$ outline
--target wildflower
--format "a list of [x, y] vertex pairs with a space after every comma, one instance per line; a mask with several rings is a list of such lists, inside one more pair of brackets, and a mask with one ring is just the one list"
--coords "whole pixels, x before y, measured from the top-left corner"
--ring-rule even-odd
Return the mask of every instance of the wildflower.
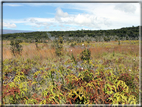
[[84, 44], [81, 45], [84, 46]]
[[83, 70], [83, 66], [81, 69]]
[[129, 71], [131, 71], [130, 68]]
[[71, 49], [71, 51], [72, 51], [72, 50]]

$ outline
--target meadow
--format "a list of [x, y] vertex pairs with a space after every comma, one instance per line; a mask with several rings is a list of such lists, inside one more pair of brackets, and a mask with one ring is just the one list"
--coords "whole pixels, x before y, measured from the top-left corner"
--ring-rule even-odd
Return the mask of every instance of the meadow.
[[[139, 104], [139, 82], [140, 77], [139, 72], [140, 71], [139, 64], [139, 40], [109, 41], [111, 42], [97, 42], [93, 41], [89, 42], [89, 43], [85, 41], [80, 43], [73, 43], [75, 44], [64, 42], [62, 44], [62, 49], [57, 51], [57, 49], [50, 40], [46, 43], [38, 43], [38, 47], [33, 43], [27, 43], [23, 42], [19, 44], [22, 45], [23, 49], [20, 55], [13, 55], [10, 49], [10, 41], [4, 39], [3, 44], [3, 96], [2, 103], [5, 104], [111, 104], [109, 105], [118, 104]], [[57, 55], [57, 52], [59, 53], [62, 55]]]

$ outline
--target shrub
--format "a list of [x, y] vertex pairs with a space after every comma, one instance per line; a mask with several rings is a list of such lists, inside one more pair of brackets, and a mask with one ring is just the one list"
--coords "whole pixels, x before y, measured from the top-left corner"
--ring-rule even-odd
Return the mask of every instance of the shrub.
[[69, 92], [68, 98], [67, 99], [69, 103], [70, 101], [70, 104], [83, 104], [87, 103], [87, 99], [83, 92], [86, 91], [82, 89], [84, 88], [81, 88], [76, 90], [74, 89]]
[[76, 42], [73, 42], [69, 45], [72, 47], [74, 47], [76, 44]]
[[85, 49], [85, 50], [81, 52], [81, 57], [80, 55], [81, 60], [88, 60], [89, 61], [90, 60], [91, 52], [89, 49]]
[[94, 77], [93, 73], [87, 70], [84, 71], [83, 70], [80, 74], [79, 72], [79, 79], [80, 77], [83, 81], [90, 82], [93, 78]]
[[124, 73], [122, 74], [121, 74], [118, 80], [121, 80], [125, 82], [126, 84], [127, 85], [132, 88], [136, 87], [134, 85], [134, 81], [133, 83], [134, 78], [132, 78], [128, 73]]
[[63, 52], [63, 38], [61, 37], [59, 37], [56, 43], [55, 50], [56, 55], [59, 56], [63, 55], [62, 50]]
[[74, 56], [72, 52], [71, 56], [71, 60], [76, 64], [77, 64], [77, 61]]
[[118, 42], [118, 45], [120, 45], [120, 39]]
[[37, 50], [38, 48], [39, 39], [37, 38], [35, 38], [35, 43]]
[[21, 41], [19, 40], [14, 40], [16, 41], [11, 41], [10, 46], [11, 44], [11, 48], [10, 48], [12, 53], [14, 56], [18, 54], [21, 54], [22, 50], [22, 45], [20, 45]]

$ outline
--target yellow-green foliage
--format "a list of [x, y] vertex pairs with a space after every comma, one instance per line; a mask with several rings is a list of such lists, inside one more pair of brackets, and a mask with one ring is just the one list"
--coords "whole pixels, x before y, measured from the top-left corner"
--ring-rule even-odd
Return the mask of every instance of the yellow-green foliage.
[[121, 80], [118, 80], [117, 82], [112, 85], [111, 86], [108, 82], [105, 86], [105, 93], [109, 94], [110, 95], [112, 96], [108, 98], [110, 99], [109, 100], [113, 101], [112, 102], [112, 104], [136, 104], [137, 102], [136, 97], [134, 95], [130, 95], [131, 91], [130, 93], [129, 87], [125, 84], [125, 82]]
[[[3, 61], [3, 100], [3, 104], [113, 104], [111, 105], [118, 104], [138, 104], [139, 98], [139, 63], [138, 65], [139, 60], [136, 56], [124, 55], [115, 51], [115, 55], [106, 52], [104, 55], [97, 59], [92, 60], [90, 57], [89, 61], [85, 60], [81, 60], [74, 57], [75, 64], [69, 56], [70, 55], [65, 55], [57, 59], [45, 59], [43, 64], [38, 62], [38, 60], [18, 58], [14, 58], [7, 60], [7, 59]], [[100, 45], [99, 43], [89, 44], [96, 47], [100, 47], [111, 48], [109, 41], [108, 43], [103, 43]], [[126, 41], [121, 41], [121, 47]], [[57, 41], [62, 44], [62, 39], [61, 41]], [[119, 45], [114, 43], [114, 45]], [[83, 44], [77, 43], [81, 45]]]

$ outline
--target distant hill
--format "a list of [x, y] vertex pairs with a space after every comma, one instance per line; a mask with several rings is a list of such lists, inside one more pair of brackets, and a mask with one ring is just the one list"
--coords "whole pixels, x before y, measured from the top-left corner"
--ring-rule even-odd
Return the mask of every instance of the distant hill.
[[[22, 30], [13, 30], [7, 29], [3, 29], [3, 34], [7, 34], [20, 33], [32, 32], [36, 32], [34, 31]], [[0, 30], [0, 32], [1, 32], [1, 31]]]

